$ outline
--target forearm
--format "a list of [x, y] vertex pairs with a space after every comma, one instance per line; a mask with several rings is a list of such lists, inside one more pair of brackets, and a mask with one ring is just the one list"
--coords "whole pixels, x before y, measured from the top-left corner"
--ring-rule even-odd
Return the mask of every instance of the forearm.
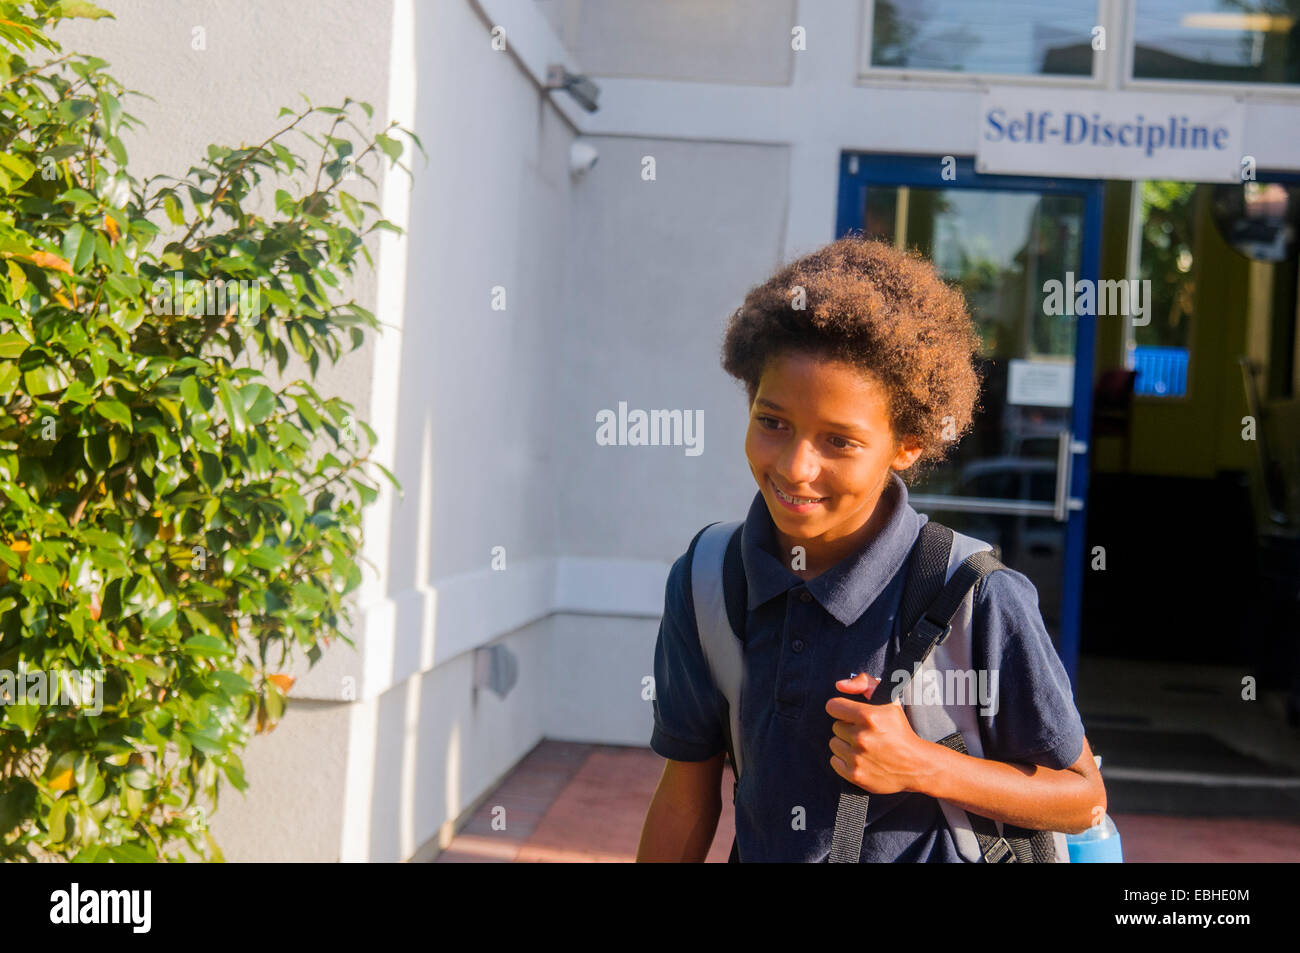
[[712, 803], [700, 803], [696, 806], [675, 802], [661, 790], [657, 791], [647, 812], [636, 858], [637, 862], [704, 862], [712, 843], [721, 811], [720, 797], [715, 796]]
[[998, 821], [1036, 830], [1052, 830], [1075, 833], [1085, 830], [1094, 823], [1105, 808], [1105, 793], [1095, 782], [1070, 769], [1056, 770], [1037, 765], [1017, 764], [975, 758], [928, 741], [933, 750], [929, 771], [915, 789], [955, 804], [966, 810]]

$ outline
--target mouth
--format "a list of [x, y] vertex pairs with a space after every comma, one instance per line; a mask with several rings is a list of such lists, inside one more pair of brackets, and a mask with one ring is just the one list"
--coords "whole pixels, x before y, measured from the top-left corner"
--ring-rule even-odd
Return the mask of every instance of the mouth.
[[829, 497], [823, 497], [813, 498], [792, 496], [783, 492], [769, 476], [769, 483], [779, 501], [790, 511], [802, 513], [811, 512], [828, 501]]

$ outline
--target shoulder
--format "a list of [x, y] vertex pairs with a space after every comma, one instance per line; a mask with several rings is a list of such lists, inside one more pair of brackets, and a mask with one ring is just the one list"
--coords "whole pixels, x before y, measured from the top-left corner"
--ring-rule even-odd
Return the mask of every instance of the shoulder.
[[975, 587], [972, 612], [976, 654], [989, 668], [1004, 665], [1041, 670], [1055, 662], [1059, 666], [1054, 647], [1041, 613], [1036, 585], [1024, 574], [1009, 567], [1001, 567], [984, 576]]
[[666, 608], [678, 607], [688, 620], [694, 618], [694, 604], [691, 581], [691, 569], [698, 543], [704, 533], [712, 524], [708, 524], [695, 533], [685, 551], [673, 563], [668, 574], [666, 590]]
[[1005, 565], [1000, 566], [983, 576], [975, 586], [974, 599], [977, 612], [981, 606], [987, 609], [994, 608], [1001, 610], [1023, 611], [1028, 610], [1038, 611], [1039, 601], [1036, 587], [1026, 575]]
[[1060, 770], [1076, 761], [1082, 748], [1083, 728], [1073, 697], [1073, 689], [1042, 616], [1035, 585], [1026, 575], [1008, 567], [993, 571], [981, 580], [973, 618], [976, 634], [972, 659], [976, 668], [989, 673], [990, 684], [995, 684], [992, 712], [980, 722], [985, 733], [986, 757], [1012, 762], [1039, 764]]

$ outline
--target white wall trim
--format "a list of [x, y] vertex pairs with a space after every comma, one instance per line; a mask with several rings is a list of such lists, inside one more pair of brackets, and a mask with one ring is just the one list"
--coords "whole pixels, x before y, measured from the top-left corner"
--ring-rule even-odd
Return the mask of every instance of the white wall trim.
[[328, 681], [330, 695], [322, 694], [317, 684], [306, 685], [294, 697], [333, 701], [370, 701], [408, 680], [555, 613], [657, 620], [662, 616], [669, 564], [646, 560], [553, 557], [509, 564], [505, 571], [486, 569], [445, 577], [429, 588], [408, 588], [369, 603], [358, 612], [360, 639], [366, 652], [363, 678], [354, 698], [345, 698], [337, 680]]

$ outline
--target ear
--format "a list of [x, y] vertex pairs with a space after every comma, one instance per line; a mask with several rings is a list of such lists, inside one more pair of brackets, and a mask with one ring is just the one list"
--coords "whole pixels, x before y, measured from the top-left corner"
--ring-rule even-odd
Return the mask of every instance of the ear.
[[901, 471], [910, 467], [922, 454], [923, 448], [913, 440], [906, 437], [900, 444], [895, 457], [891, 464], [894, 469]]

